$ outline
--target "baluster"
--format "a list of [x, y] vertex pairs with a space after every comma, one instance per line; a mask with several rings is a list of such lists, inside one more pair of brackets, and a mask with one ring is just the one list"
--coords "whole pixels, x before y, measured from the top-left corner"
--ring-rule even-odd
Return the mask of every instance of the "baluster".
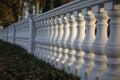
[[42, 49], [42, 44], [43, 34], [42, 21], [43, 20], [39, 21], [39, 25], [40, 25], [38, 37], [39, 37], [38, 40], [38, 44], [39, 50], [38, 48], [39, 54], [39, 58], [42, 59], [42, 51], [41, 47]]
[[42, 47], [41, 45], [42, 48], [42, 52], [43, 50], [42, 55], [42, 59], [44, 62], [45, 56], [45, 46], [46, 34], [46, 20], [44, 18], [43, 23], [43, 32], [44, 30], [43, 35]]
[[88, 75], [91, 70], [92, 69], [94, 65], [94, 60], [93, 62], [94, 56], [94, 54], [92, 50], [92, 44], [95, 38], [95, 21], [96, 21], [92, 12], [87, 10], [87, 8], [83, 9], [82, 8], [82, 13], [84, 16], [85, 21], [86, 19], [86, 32], [85, 37], [82, 43], [82, 50], [83, 50], [85, 54], [84, 55], [84, 63], [81, 68], [80, 70], [80, 74], [81, 80], [85, 80], [88, 79]]
[[8, 42], [8, 26], [6, 29], [6, 42]]
[[55, 20], [55, 25], [57, 25], [57, 29], [58, 33], [57, 31], [58, 35], [57, 33], [56, 38], [54, 44], [56, 47], [55, 46], [56, 49], [54, 51], [54, 55], [55, 53], [54, 58], [53, 64], [55, 65], [56, 63], [57, 56], [58, 52], [57, 54], [58, 44], [58, 39], [60, 34], [59, 21], [59, 16], [57, 16], [57, 18]]
[[53, 26], [53, 33], [54, 31], [52, 42], [52, 53], [51, 57], [50, 64], [53, 64], [55, 53], [55, 51], [56, 47], [54, 43], [55, 43], [55, 40], [57, 36], [57, 29], [55, 21], [55, 19], [53, 19], [53, 24], [52, 22]]
[[93, 43], [92, 48], [93, 51], [95, 55], [95, 60], [94, 58], [95, 65], [91, 72], [90, 71], [89, 80], [101, 80], [101, 76], [102, 76], [106, 69], [106, 65], [107, 57], [104, 51], [104, 49], [107, 39], [108, 39], [107, 34], [107, 26], [108, 26], [107, 22], [109, 18], [107, 14], [103, 8], [99, 8], [101, 7], [98, 5], [97, 6], [93, 6], [92, 9], [92, 10], [95, 14], [95, 17], [97, 21], [96, 27], [97, 25], [97, 30], [96, 37]]
[[[42, 20], [42, 38], [40, 48], [41, 46], [41, 58], [43, 61], [44, 51], [44, 43], [45, 33], [44, 20]], [[40, 39], [40, 36], [39, 37]]]
[[37, 51], [36, 49], [36, 54], [39, 54], [40, 56], [39, 50], [39, 46], [38, 48], [39, 43], [38, 45], [39, 41], [39, 37], [40, 33], [39, 30], [40, 32], [40, 27], [39, 20], [36, 25], [37, 25], [37, 32], [36, 41], [36, 45]]
[[49, 51], [50, 43], [49, 43], [51, 36], [51, 28], [50, 19], [48, 17], [47, 22], [48, 31], [46, 43], [47, 44], [46, 48], [47, 54], [46, 58], [47, 56], [46, 61], [48, 64], [48, 60], [50, 56]]
[[45, 29], [46, 33], [45, 39], [45, 43], [44, 47], [45, 45], [44, 49], [45, 53], [45, 57], [44, 61], [46, 62], [48, 54], [47, 53], [48, 39], [49, 41], [48, 37], [49, 35], [48, 34], [49, 30], [48, 27], [49, 23], [48, 25], [48, 19], [46, 19], [46, 25], [45, 23], [46, 31]]
[[37, 28], [36, 31], [35, 44], [34, 56], [36, 56], [38, 52], [37, 41], [38, 43], [38, 26], [39, 28], [38, 23], [39, 22], [35, 22], [35, 27]]
[[109, 3], [105, 3], [105, 8], [110, 18], [110, 24], [109, 22], [110, 26], [110, 33], [109, 38], [106, 44], [105, 49], [105, 53], [106, 53], [108, 57], [107, 64], [107, 70], [103, 76], [103, 79], [101, 80], [120, 80], [120, 37], [119, 39], [120, 33], [120, 4], [116, 4], [112, 2], [107, 2]]
[[45, 46], [45, 50], [44, 48], [45, 52], [45, 60], [47, 63], [48, 51], [48, 46], [49, 34], [49, 19], [47, 19], [46, 22], [46, 33]]
[[75, 55], [75, 59], [76, 59], [73, 64], [72, 67], [71, 71], [73, 74], [78, 76], [79, 74], [79, 70], [81, 67], [84, 61], [83, 58], [84, 53], [81, 48], [82, 42], [85, 36], [85, 21], [82, 15], [77, 11], [74, 12], [75, 19], [77, 23], [77, 27], [76, 25], [77, 29], [77, 33], [76, 38], [74, 42], [73, 46], [76, 52]]
[[43, 33], [43, 26], [42, 28], [43, 25], [42, 20], [40, 21], [39, 22], [40, 27], [38, 31], [39, 31], [38, 38], [38, 43], [37, 43], [39, 50], [38, 48], [39, 54], [39, 58], [42, 59], [42, 45]]
[[39, 22], [35, 22], [35, 27], [37, 28], [36, 31], [35, 42], [35, 46], [34, 55], [38, 54], [37, 53], [37, 44], [38, 40], [37, 42], [38, 38], [38, 27], [37, 23]]
[[49, 53], [50, 57], [48, 59], [49, 63], [51, 63], [51, 59], [53, 54], [52, 51], [53, 47], [52, 43], [54, 36], [54, 29], [53, 22], [54, 24], [53, 20], [53, 16], [51, 19], [50, 26], [51, 24], [51, 34], [49, 42], [50, 46], [49, 49]]
[[57, 52], [56, 56], [55, 61], [54, 65], [55, 63], [55, 67], [57, 67], [58, 66], [58, 62], [60, 59], [62, 55], [61, 53], [62, 49], [60, 46], [60, 42], [62, 38], [63, 34], [63, 27], [62, 22], [63, 16], [62, 14], [58, 20], [58, 34], [56, 43], [57, 49], [56, 54]]
[[64, 65], [68, 57], [68, 55], [67, 57], [68, 49], [66, 47], [66, 42], [69, 36], [69, 27], [68, 29], [69, 25], [68, 20], [70, 17], [70, 13], [69, 14], [68, 12], [64, 18], [62, 24], [63, 22], [63, 33], [64, 31], [63, 35], [60, 46], [62, 46], [62, 56], [58, 64], [59, 69], [64, 69], [65, 68]]
[[39, 25], [38, 23], [39, 28], [37, 28], [37, 35], [38, 35], [36, 43], [37, 51], [38, 55], [39, 53], [39, 57], [41, 60], [41, 50], [39, 49], [42, 49], [38, 46], [41, 45], [41, 40], [40, 35], [42, 38], [42, 32], [41, 28], [42, 30], [41, 25], [41, 21], [38, 21]]
[[49, 34], [49, 19], [47, 19], [46, 24], [46, 34], [47, 32], [45, 43], [45, 51], [46, 55], [45, 62], [47, 62], [48, 52], [48, 46]]
[[50, 53], [50, 42], [52, 34], [52, 30], [51, 23], [51, 19], [49, 17], [49, 23], [48, 30], [49, 28], [48, 37], [49, 35], [48, 39], [48, 43], [47, 47], [48, 45], [47, 50], [48, 54], [47, 59], [47, 63], [49, 63]]
[[57, 46], [56, 45], [56, 41], [58, 33], [58, 27], [57, 23], [58, 19], [58, 16], [56, 16], [54, 20], [54, 24], [55, 28], [54, 27], [55, 31], [54, 29], [55, 33], [54, 32], [55, 36], [54, 34], [53, 47], [53, 55], [52, 60], [52, 64], [54, 64], [54, 60], [56, 55]]
[[42, 49], [41, 54], [41, 59], [44, 60], [44, 46], [45, 34], [45, 26], [44, 28], [45, 24], [45, 20], [42, 20], [42, 33], [43, 37], [42, 35], [42, 41], [40, 47], [41, 45], [41, 51]]
[[39, 43], [41, 40], [40, 41], [41, 37], [39, 40], [39, 35], [41, 34], [40, 30], [41, 26], [40, 25], [40, 21], [38, 21], [37, 24], [37, 40], [36, 38], [37, 41], [36, 42], [37, 52], [36, 52], [38, 56], [39, 59], [40, 53], [40, 48], [39, 47], [40, 43]]
[[44, 42], [43, 48], [44, 52], [44, 54], [43, 52], [44, 56], [43, 60], [45, 61], [46, 59], [47, 54], [46, 53], [46, 46], [47, 34], [48, 30], [47, 32], [48, 28], [47, 30], [47, 20], [45, 18], [44, 25], [44, 30], [45, 28], [44, 32], [45, 30]]
[[68, 21], [70, 25], [69, 27], [70, 33], [68, 39], [66, 43], [68, 50], [69, 48], [68, 54], [68, 58], [65, 64], [65, 69], [68, 73], [69, 71], [70, 73], [71, 67], [75, 59], [74, 55], [75, 53], [75, 51], [73, 47], [73, 43], [75, 39], [77, 31], [76, 27], [76, 23], [74, 18], [73, 15], [70, 15], [70, 19], [69, 17]]

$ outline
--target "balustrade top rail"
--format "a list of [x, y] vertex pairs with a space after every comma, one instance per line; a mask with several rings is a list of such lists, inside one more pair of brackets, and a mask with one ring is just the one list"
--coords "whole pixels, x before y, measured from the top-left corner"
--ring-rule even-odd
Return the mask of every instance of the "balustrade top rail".
[[[57, 8], [55, 8], [49, 11], [38, 15], [33, 17], [33, 20], [36, 21], [44, 19], [53, 17], [59, 15], [63, 14], [77, 10], [83, 9], [84, 8], [88, 8], [95, 5], [99, 4], [99, 5], [110, 1], [114, 1], [112, 0], [76, 0], [71, 2], [70, 2]], [[118, 0], [114, 0], [116, 1]]]

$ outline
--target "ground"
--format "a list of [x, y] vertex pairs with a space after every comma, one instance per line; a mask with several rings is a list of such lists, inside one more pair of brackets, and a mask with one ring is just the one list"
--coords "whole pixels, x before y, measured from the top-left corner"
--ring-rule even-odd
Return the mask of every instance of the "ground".
[[12, 45], [7, 43], [0, 40], [0, 80], [80, 80], [79, 78], [72, 75], [73, 74], [68, 74], [63, 71], [64, 70], [59, 70], [55, 68], [51, 65], [47, 63], [46, 63], [43, 61], [34, 57], [33, 55], [29, 55], [25, 50], [15, 45]]

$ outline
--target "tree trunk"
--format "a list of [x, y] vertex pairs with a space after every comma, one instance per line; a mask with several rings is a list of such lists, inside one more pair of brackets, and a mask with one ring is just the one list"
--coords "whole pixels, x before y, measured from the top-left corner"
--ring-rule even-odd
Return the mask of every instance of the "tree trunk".
[[40, 10], [40, 1], [38, 0], [36, 0], [36, 14], [39, 14]]
[[18, 12], [16, 8], [17, 8], [17, 5], [15, 4], [13, 4], [12, 8], [14, 19], [15, 17], [15, 22], [19, 21], [18, 20]]

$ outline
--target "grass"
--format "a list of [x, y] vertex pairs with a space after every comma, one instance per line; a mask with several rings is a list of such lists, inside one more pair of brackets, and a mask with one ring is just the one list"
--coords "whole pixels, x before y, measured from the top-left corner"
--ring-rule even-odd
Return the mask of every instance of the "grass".
[[73, 74], [68, 74], [62, 70], [57, 70], [59, 69], [53, 68], [55, 67], [51, 65], [39, 59], [38, 59], [32, 55], [29, 55], [26, 50], [23, 49], [18, 46], [9, 44], [9, 43], [4, 42], [0, 40], [0, 80], [80, 80], [79, 78], [72, 75]]

